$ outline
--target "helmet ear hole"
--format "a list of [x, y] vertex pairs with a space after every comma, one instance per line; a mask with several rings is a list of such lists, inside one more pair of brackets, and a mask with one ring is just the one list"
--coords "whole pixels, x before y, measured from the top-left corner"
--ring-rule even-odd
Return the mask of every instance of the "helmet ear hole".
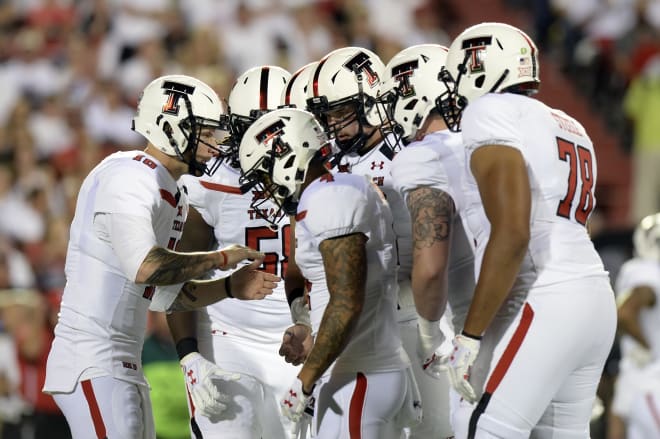
[[478, 88], [482, 88], [485, 81], [485, 75], [480, 75], [475, 81], [475, 86]]

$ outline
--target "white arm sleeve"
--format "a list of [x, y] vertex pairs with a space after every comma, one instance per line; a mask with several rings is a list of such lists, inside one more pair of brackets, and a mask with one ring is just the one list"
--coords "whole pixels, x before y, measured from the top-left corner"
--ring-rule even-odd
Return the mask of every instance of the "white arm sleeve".
[[94, 220], [95, 232], [100, 239], [110, 243], [119, 261], [122, 271], [127, 278], [135, 281], [139, 269], [148, 253], [157, 243], [152, 224], [148, 218], [140, 216], [133, 216], [124, 214], [96, 213]]

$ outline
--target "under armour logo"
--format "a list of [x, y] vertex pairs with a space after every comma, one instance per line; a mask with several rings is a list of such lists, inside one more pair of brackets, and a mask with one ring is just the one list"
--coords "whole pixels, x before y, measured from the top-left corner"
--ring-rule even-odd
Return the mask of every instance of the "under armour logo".
[[190, 379], [190, 384], [196, 384], [197, 381], [195, 377], [194, 379], [194, 372], [191, 370], [190, 369], [187, 373], [187, 375]]
[[254, 201], [262, 199], [266, 199], [266, 196], [264, 191], [257, 190], [253, 190], [252, 192], [253, 196], [252, 201]]
[[380, 162], [373, 161], [372, 163], [371, 161], [371, 170], [375, 170], [377, 168], [381, 170], [384, 168], [384, 161], [380, 161]]
[[292, 398], [297, 398], [297, 393], [295, 391], [291, 390], [289, 390], [289, 393]]

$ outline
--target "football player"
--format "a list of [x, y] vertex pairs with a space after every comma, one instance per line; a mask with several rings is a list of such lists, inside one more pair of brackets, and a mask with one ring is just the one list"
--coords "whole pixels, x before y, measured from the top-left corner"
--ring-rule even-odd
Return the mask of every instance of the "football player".
[[[154, 79], [143, 91], [134, 120], [134, 129], [148, 139], [147, 147], [141, 151], [128, 151], [112, 154], [93, 169], [82, 183], [71, 228], [65, 271], [67, 279], [54, 339], [48, 358], [44, 391], [51, 394], [67, 419], [74, 439], [87, 439], [92, 437], [155, 438], [149, 395], [140, 360], [149, 308], [157, 311], [192, 309], [233, 295], [238, 298], [255, 299], [270, 295], [279, 276], [255, 270], [265, 257], [264, 253], [241, 246], [229, 247], [219, 251], [187, 253], [174, 252], [189, 210], [185, 189], [177, 184], [177, 178], [186, 173], [200, 175], [209, 171], [206, 162], [218, 152], [216, 147], [223, 105], [209, 86], [194, 78], [180, 75], [171, 75]], [[203, 283], [189, 282], [216, 269], [231, 269], [244, 259], [256, 259], [253, 263], [231, 275], [215, 281]], [[219, 374], [218, 378], [236, 379], [226, 374]]]
[[[333, 160], [333, 172], [348, 172], [367, 177], [382, 190], [392, 211], [396, 239], [398, 287], [397, 319], [403, 345], [410, 358], [417, 358], [417, 316], [411, 288], [412, 254], [412, 233], [410, 215], [402, 195], [395, 189], [390, 173], [392, 161], [399, 146], [399, 136], [392, 131], [384, 105], [378, 99], [385, 73], [385, 66], [379, 57], [370, 50], [358, 47], [345, 47], [331, 52], [319, 61], [307, 87], [308, 98], [307, 107], [323, 124], [339, 152]], [[424, 399], [426, 425], [444, 422], [436, 419], [436, 406], [444, 399], [446, 408], [446, 389], [437, 381], [429, 380], [427, 389], [422, 390]], [[437, 428], [447, 431], [448, 423], [444, 421], [445, 426]], [[415, 372], [422, 372], [415, 367]]]
[[572, 117], [531, 97], [540, 86], [538, 49], [529, 37], [519, 29], [503, 23], [482, 23], [465, 29], [451, 44], [442, 78], [447, 87], [438, 102], [448, 128], [462, 131], [467, 170], [464, 219], [475, 242], [475, 267], [478, 274], [474, 295], [461, 333], [453, 338], [454, 350], [449, 362], [451, 382], [466, 401], [478, 403], [466, 421], [469, 438], [514, 438], [543, 437], [588, 438], [590, 417], [602, 369], [612, 345], [616, 326], [616, 306], [607, 273], [585, 227], [595, 205], [596, 157], [593, 144], [581, 124]]
[[[388, 112], [406, 147], [396, 154], [390, 170], [394, 187], [402, 194], [407, 204], [412, 219], [412, 289], [418, 314], [417, 319], [401, 326], [402, 339], [411, 341], [403, 346], [417, 344], [416, 352], [408, 352], [418, 359], [415, 376], [421, 391], [425, 416], [423, 422], [411, 431], [411, 437], [425, 438], [429, 437], [444, 438], [454, 436], [450, 422], [449, 397], [450, 384], [446, 369], [446, 362], [455, 330], [461, 331], [474, 288], [474, 257], [470, 239], [466, 236], [459, 213], [462, 208], [465, 161], [460, 134], [449, 131], [434, 105], [443, 84], [438, 80], [438, 73], [444, 65], [448, 48], [430, 43], [409, 47], [396, 54], [387, 64], [380, 98], [386, 102]], [[452, 313], [444, 313], [448, 298]], [[446, 317], [453, 314], [453, 321]]]
[[[616, 381], [608, 425], [608, 439], [623, 439], [632, 435], [626, 436], [626, 430], [636, 430], [639, 426], [631, 425], [644, 420], [642, 412], [632, 413], [633, 399], [644, 396], [660, 379], [657, 365], [660, 360], [660, 307], [657, 302], [660, 292], [660, 212], [646, 217], [640, 221], [633, 234], [633, 240], [635, 257], [622, 266], [615, 285], [617, 293], [619, 330], [621, 334], [620, 340], [622, 356]], [[640, 409], [650, 417], [649, 404], [641, 404]]]
[[[169, 322], [185, 372], [189, 370], [190, 359], [194, 358], [200, 373], [186, 377], [190, 398], [191, 431], [199, 437], [257, 439], [264, 437], [279, 439], [288, 438], [292, 427], [288, 418], [280, 416], [278, 399], [300, 368], [285, 363], [278, 353], [283, 333], [292, 323], [283, 285], [278, 285], [271, 296], [257, 303], [229, 299], [207, 307], [206, 312], [198, 315], [177, 313], [169, 316]], [[221, 159], [216, 162], [217, 170], [212, 176], [184, 176], [181, 181], [187, 186], [190, 203], [194, 208], [191, 215], [197, 218], [196, 229], [206, 231], [195, 244], [198, 248], [212, 242], [219, 248], [232, 244], [248, 245], [265, 253], [261, 269], [278, 276], [284, 276], [289, 260], [290, 228], [287, 217], [257, 188], [243, 194], [239, 182], [238, 145], [246, 130], [259, 116], [277, 108], [291, 74], [278, 66], [257, 66], [246, 71], [237, 78], [229, 94], [229, 120], [231, 135], [224, 143]], [[218, 389], [213, 382], [208, 382], [208, 388], [199, 390], [190, 384], [215, 370], [235, 372], [241, 376], [234, 382], [221, 382]], [[211, 397], [216, 391], [222, 395], [222, 401]], [[191, 229], [187, 227], [184, 237]]]
[[403, 427], [416, 419], [420, 403], [407, 356], [401, 346], [396, 324], [396, 256], [391, 213], [380, 190], [363, 176], [345, 173], [331, 174], [325, 165], [331, 151], [323, 129], [311, 113], [296, 108], [283, 108], [264, 115], [248, 129], [240, 145], [240, 160], [244, 181], [267, 194], [285, 213], [296, 217], [296, 261], [307, 282], [314, 340], [314, 344], [299, 373], [281, 399], [282, 412], [296, 422], [309, 404], [314, 406], [313, 429], [317, 438], [358, 437], [373, 439], [401, 437]]

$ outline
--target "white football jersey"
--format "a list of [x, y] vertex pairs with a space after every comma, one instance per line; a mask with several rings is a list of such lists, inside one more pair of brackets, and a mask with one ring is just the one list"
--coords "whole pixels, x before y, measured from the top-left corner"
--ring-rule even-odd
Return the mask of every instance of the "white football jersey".
[[[660, 360], [660, 265], [659, 261], [638, 258], [634, 258], [623, 264], [616, 279], [615, 291], [619, 297], [630, 292], [634, 288], [642, 286], [648, 286], [654, 291], [656, 298], [656, 303], [654, 307], [642, 309], [640, 315], [640, 324], [642, 331], [650, 346], [652, 355], [655, 360]], [[626, 357], [638, 343], [628, 335], [621, 336], [621, 345], [622, 355]]]
[[302, 193], [296, 216], [296, 261], [308, 283], [312, 325], [314, 334], [318, 331], [329, 297], [323, 262], [319, 247], [324, 240], [355, 233], [363, 233], [368, 239], [366, 245], [368, 268], [364, 306], [357, 324], [353, 331], [349, 342], [336, 361], [333, 370], [337, 372], [376, 371], [403, 369], [409, 362], [401, 346], [396, 317], [396, 265], [391, 211], [381, 192], [366, 177], [345, 173], [339, 173], [332, 176], [324, 176], [311, 183]]
[[428, 187], [442, 191], [450, 195], [456, 207], [458, 213], [452, 225], [452, 239], [449, 256], [448, 279], [448, 290], [456, 327], [460, 328], [466, 315], [475, 285], [473, 240], [465, 230], [460, 215], [464, 205], [463, 198], [466, 171], [464, 150], [461, 135], [447, 130], [427, 134], [422, 140], [413, 142], [398, 152], [392, 163], [391, 170], [393, 185], [406, 202], [410, 192], [421, 187]]
[[[75, 215], [71, 227], [65, 269], [67, 280], [63, 295], [58, 323], [55, 328], [55, 337], [48, 359], [45, 392], [72, 392], [79, 377], [110, 375], [127, 381], [146, 385], [141, 368], [141, 354], [147, 322], [147, 313], [155, 288], [133, 281], [139, 265], [151, 248], [157, 245], [173, 249], [180, 238], [188, 210], [187, 198], [170, 174], [155, 158], [140, 151], [128, 151], [112, 154], [95, 167], [83, 182], [78, 196]], [[111, 243], [112, 230], [104, 226], [104, 214], [117, 214], [138, 219], [149, 224], [153, 235], [139, 237], [144, 244], [134, 261], [134, 266], [126, 268], [126, 261], [120, 261]]]
[[343, 157], [340, 166], [340, 170], [349, 172], [353, 174], [367, 176], [381, 189], [386, 198], [392, 212], [394, 229], [396, 236], [396, 247], [399, 269], [398, 274], [399, 280], [409, 279], [412, 268], [412, 245], [410, 216], [402, 196], [394, 187], [390, 172], [394, 155], [384, 142], [362, 155], [352, 154]]
[[[522, 292], [585, 277], [606, 277], [607, 273], [590, 239], [585, 225], [595, 204], [594, 192], [597, 178], [596, 158], [592, 142], [581, 125], [574, 119], [561, 111], [550, 108], [536, 99], [511, 93], [486, 94], [469, 105], [464, 112], [462, 120], [463, 141], [466, 148], [466, 166], [469, 170], [470, 157], [475, 150], [484, 145], [502, 145], [518, 149], [525, 160], [531, 189], [531, 235], [528, 249], [512, 291]], [[478, 274], [490, 231], [490, 224], [485, 214], [473, 175], [468, 171], [465, 201], [464, 219], [476, 242], [475, 270]]]
[[397, 315], [399, 322], [414, 321], [417, 317], [410, 286], [412, 266], [412, 233], [410, 216], [404, 200], [400, 193], [394, 187], [390, 172], [394, 154], [384, 142], [362, 155], [352, 154], [343, 157], [339, 168], [339, 172], [349, 172], [353, 174], [367, 176], [381, 189], [386, 198], [391, 210], [393, 218], [393, 226], [396, 237], [396, 249], [398, 271], [397, 278], [400, 284]]
[[[273, 228], [250, 205], [255, 198], [263, 198], [263, 194], [255, 189], [245, 194], [241, 194], [239, 182], [240, 171], [223, 162], [212, 177], [204, 176], [198, 178], [188, 175], [182, 177], [181, 182], [187, 189], [190, 204], [201, 214], [206, 223], [213, 226], [215, 236], [219, 249], [232, 244], [245, 245], [265, 253], [266, 257], [261, 269], [283, 278], [288, 261], [290, 237], [289, 218], [285, 215], [280, 215], [281, 219], [277, 228]], [[284, 289], [284, 282], [280, 282], [271, 294], [262, 300], [246, 301], [235, 299], [222, 300], [207, 307], [211, 323], [218, 322], [224, 327], [228, 326], [240, 330], [242, 336], [260, 342], [271, 340], [281, 340], [283, 329], [291, 325], [291, 317]], [[260, 212], [272, 220], [278, 209], [276, 205], [269, 199], [259, 206]]]

